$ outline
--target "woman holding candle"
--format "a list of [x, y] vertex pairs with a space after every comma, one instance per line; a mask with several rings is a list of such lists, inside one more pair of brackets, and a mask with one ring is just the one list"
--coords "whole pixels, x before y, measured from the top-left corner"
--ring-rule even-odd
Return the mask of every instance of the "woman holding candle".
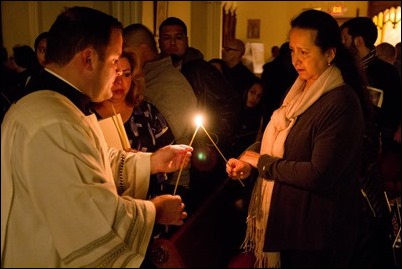
[[248, 177], [252, 169], [257, 169], [259, 176], [255, 184], [249, 208], [247, 220], [247, 233], [243, 246], [245, 250], [253, 252], [256, 258], [256, 267], [276, 267], [293, 268], [308, 267], [312, 268], [325, 267], [343, 268], [350, 266], [358, 232], [359, 216], [362, 206], [362, 200], [359, 183], [359, 170], [361, 146], [364, 133], [365, 123], [369, 115], [369, 104], [363, 81], [359, 68], [343, 44], [338, 24], [332, 16], [324, 12], [315, 10], [307, 10], [292, 20], [289, 38], [293, 64], [299, 75], [284, 99], [283, 103], [273, 114], [265, 130], [259, 150], [248, 150], [238, 159], [229, 159], [226, 170], [230, 177], [244, 179]]

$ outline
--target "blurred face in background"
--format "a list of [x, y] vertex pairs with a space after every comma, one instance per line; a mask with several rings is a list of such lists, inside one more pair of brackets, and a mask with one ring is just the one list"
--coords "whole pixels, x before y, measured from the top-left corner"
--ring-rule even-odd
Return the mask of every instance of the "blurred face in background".
[[240, 62], [243, 56], [243, 55], [240, 48], [238, 43], [232, 40], [229, 40], [226, 46], [223, 46], [222, 51], [222, 58], [230, 68], [234, 66]]
[[13, 71], [17, 72], [17, 69], [20, 67], [15, 63], [14, 56], [10, 56], [7, 61], [5, 65], [6, 65], [7, 68]]
[[342, 37], [342, 41], [344, 44], [352, 54], [358, 56], [358, 50], [354, 42], [354, 37], [348, 34], [349, 29], [350, 28], [346, 27], [342, 29], [341, 33]]
[[39, 64], [44, 67], [45, 65], [45, 56], [47, 45], [47, 39], [45, 38], [39, 42], [36, 52], [36, 54]]
[[178, 59], [182, 59], [188, 47], [188, 37], [185, 35], [184, 30], [181, 26], [177, 25], [166, 25], [161, 29], [159, 41], [159, 45], [162, 55], [167, 55], [172, 56], [173, 59], [177, 58]]
[[246, 106], [250, 108], [257, 106], [260, 102], [263, 95], [263, 86], [259, 83], [254, 83], [247, 93], [247, 99]]

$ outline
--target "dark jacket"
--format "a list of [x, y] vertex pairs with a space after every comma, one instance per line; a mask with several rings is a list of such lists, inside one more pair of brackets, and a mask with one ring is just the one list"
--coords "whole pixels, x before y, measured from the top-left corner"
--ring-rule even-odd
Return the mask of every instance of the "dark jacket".
[[187, 52], [184, 58], [181, 71], [191, 85], [197, 97], [198, 103], [198, 110], [203, 113], [206, 120], [205, 126], [209, 132], [215, 133], [219, 139], [218, 144], [222, 147], [221, 151], [228, 147], [230, 140], [236, 129], [237, 120], [241, 107], [241, 97], [235, 93], [228, 82], [216, 68], [203, 59], [201, 52], [193, 48], [188, 48]]
[[374, 51], [367, 55], [362, 61], [369, 85], [370, 86], [383, 90], [384, 94], [382, 106], [380, 110], [380, 116], [379, 123], [381, 129], [388, 128], [394, 132], [401, 119], [400, 112], [401, 103], [400, 78], [397, 69], [392, 65], [378, 58], [377, 56], [373, 55]]
[[255, 75], [241, 62], [238, 63], [238, 64], [230, 68], [229, 69], [229, 79], [234, 87], [235, 91], [237, 91], [240, 96], [243, 96], [244, 92], [249, 89], [247, 88], [250, 82], [254, 80]]
[[266, 126], [269, 121], [274, 110], [275, 110], [279, 107], [286, 92], [293, 84], [298, 76], [297, 72], [293, 66], [291, 61], [290, 50], [288, 47], [289, 52], [285, 51], [282, 48], [281, 53], [274, 60], [263, 65], [263, 71], [261, 75], [261, 78], [264, 83], [264, 94], [263, 99], [265, 110], [263, 122], [263, 126]]
[[364, 130], [364, 119], [359, 101], [353, 90], [347, 86], [342, 86], [325, 94], [300, 116], [288, 135], [285, 144], [284, 158], [275, 158], [268, 155], [261, 155], [257, 167], [261, 177], [275, 179], [265, 240], [264, 251], [301, 250], [333, 250], [334, 261], [328, 261], [328, 264], [347, 264], [356, 243], [359, 221], [359, 214], [363, 206], [358, 178], [360, 161], [360, 152]]

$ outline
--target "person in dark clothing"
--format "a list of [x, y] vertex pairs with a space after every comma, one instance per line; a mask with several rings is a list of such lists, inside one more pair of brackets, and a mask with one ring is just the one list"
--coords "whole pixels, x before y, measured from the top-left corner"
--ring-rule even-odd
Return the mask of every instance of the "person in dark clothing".
[[226, 63], [229, 68], [229, 79], [237, 92], [241, 96], [243, 96], [244, 92], [249, 89], [247, 88], [254, 79], [255, 76], [253, 72], [251, 71], [243, 64], [242, 59], [245, 53], [245, 45], [243, 41], [239, 39], [232, 39], [227, 41], [227, 42], [222, 49], [222, 58]]
[[[199, 50], [188, 45], [187, 28], [185, 24], [181, 19], [174, 17], [169, 17], [160, 24], [159, 29], [159, 47], [162, 55], [169, 55], [172, 59], [173, 65], [180, 70], [192, 87], [197, 98], [198, 110], [202, 114], [205, 119], [203, 125], [208, 132], [213, 142], [200, 130], [199, 134], [195, 137], [194, 144], [196, 151], [192, 160], [190, 190], [192, 199], [197, 201], [194, 204], [205, 199], [226, 178], [224, 172], [225, 160], [219, 156], [218, 150], [214, 147], [214, 143], [224, 156], [230, 151], [230, 143], [236, 129], [237, 120], [241, 107], [241, 97], [235, 93], [229, 83], [217, 69], [205, 60], [203, 54]], [[204, 165], [207, 161], [208, 165]]]
[[396, 67], [401, 78], [401, 42], [399, 42], [395, 45], [396, 51], [396, 59], [393, 65]]
[[255, 142], [260, 138], [260, 134], [264, 131], [262, 124], [263, 108], [262, 99], [264, 95], [264, 87], [263, 83], [261, 79], [256, 76], [243, 95], [243, 100], [242, 111], [239, 118], [239, 128], [236, 132], [232, 146], [232, 152], [231, 156], [238, 157], [247, 147]]
[[357, 17], [344, 22], [340, 27], [344, 44], [360, 63], [364, 71], [369, 86], [382, 90], [384, 95], [384, 100], [381, 108], [375, 104], [371, 104], [375, 114], [373, 118], [366, 121], [366, 130], [362, 150], [362, 161], [360, 177], [362, 196], [365, 200], [365, 206], [361, 214], [362, 220], [359, 231], [358, 244], [352, 265], [358, 267], [376, 268], [380, 266], [389, 267], [393, 265], [392, 250], [392, 243], [389, 236], [392, 230], [391, 220], [385, 195], [384, 180], [378, 162], [380, 152], [385, 150], [390, 139], [385, 130], [391, 127], [396, 129], [397, 118], [399, 114], [395, 115], [395, 108], [399, 110], [400, 98], [398, 94], [400, 85], [399, 76], [395, 67], [381, 60], [376, 56], [375, 43], [378, 33], [374, 22], [369, 17]]
[[229, 71], [230, 73], [229, 68], [225, 61], [222, 59], [218, 58], [214, 58], [208, 61], [208, 62], [214, 66], [221, 72], [225, 79], [227, 79], [229, 81], [230, 76]]
[[218, 139], [218, 144], [223, 152], [227, 152], [231, 137], [233, 136], [240, 110], [240, 96], [233, 92], [231, 85], [216, 68], [203, 59], [202, 54], [197, 50], [193, 48], [189, 48], [186, 55], [193, 55], [193, 60], [186, 62], [182, 65], [181, 71], [187, 79], [192, 87], [197, 97], [198, 105], [198, 109], [207, 119], [205, 123], [209, 131], [215, 133]]
[[175, 17], [171, 17], [163, 21], [159, 28], [160, 37], [159, 40], [159, 45], [162, 55], [170, 55], [173, 61], [173, 65], [180, 69], [191, 85], [197, 97], [198, 103], [198, 109], [207, 119], [205, 123], [209, 131], [215, 133], [218, 138], [218, 145], [223, 148], [220, 149], [225, 151], [234, 132], [241, 103], [240, 96], [233, 93], [231, 86], [223, 77], [219, 71], [205, 60], [202, 52], [195, 48], [188, 46], [187, 28], [183, 21]]
[[1, 69], [1, 122], [4, 116], [4, 115], [12, 103], [15, 90], [15, 82], [17, 73], [13, 69], [13, 65], [11, 59], [9, 59], [7, 49], [2, 46], [1, 57], [2, 64]]
[[27, 86], [32, 76], [38, 72], [41, 68], [34, 51], [30, 46], [26, 45], [17, 45], [13, 47], [13, 55], [11, 58], [15, 65], [15, 69], [14, 70], [16, 73], [11, 100], [13, 102], [18, 100], [22, 97], [28, 93], [26, 86]]
[[45, 57], [47, 45], [47, 40], [48, 32], [41, 32], [36, 38], [34, 44], [34, 49], [39, 63], [43, 68], [45, 65]]
[[378, 35], [377, 29], [371, 18], [365, 17], [359, 17], [348, 20], [340, 26], [347, 47], [357, 56], [365, 71], [369, 86], [374, 87], [383, 91], [383, 102], [379, 110], [379, 126], [381, 133], [382, 151], [390, 150], [394, 142], [393, 135], [396, 130], [401, 119], [399, 111], [401, 104], [400, 77], [396, 68], [391, 64], [387, 63], [376, 56], [375, 42]]
[[263, 100], [265, 111], [264, 110], [263, 126], [266, 126], [274, 110], [275, 110], [279, 107], [283, 97], [286, 92], [291, 86], [298, 75], [295, 69], [292, 64], [291, 57], [291, 52], [289, 46], [289, 42], [284, 42], [281, 46], [279, 50], [279, 55], [273, 60], [263, 65], [263, 71], [261, 75], [261, 78], [265, 86]]

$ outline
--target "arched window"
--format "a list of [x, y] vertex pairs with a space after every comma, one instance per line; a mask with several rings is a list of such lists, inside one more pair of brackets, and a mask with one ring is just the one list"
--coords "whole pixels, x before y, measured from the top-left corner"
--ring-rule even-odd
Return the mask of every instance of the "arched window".
[[383, 42], [387, 42], [394, 45], [401, 41], [401, 6], [394, 7], [388, 8], [380, 12], [372, 18], [377, 27], [378, 31], [378, 37], [375, 46]]

